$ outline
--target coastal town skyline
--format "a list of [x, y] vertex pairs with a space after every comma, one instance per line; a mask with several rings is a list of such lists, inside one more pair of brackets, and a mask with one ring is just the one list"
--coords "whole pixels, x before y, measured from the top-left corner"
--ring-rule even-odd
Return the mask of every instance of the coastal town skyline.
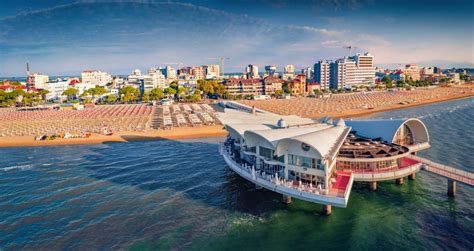
[[360, 53], [368, 51], [377, 57], [374, 65], [386, 68], [396, 68], [400, 65], [415, 63], [423, 66], [434, 65], [444, 68], [473, 68], [472, 39], [467, 31], [472, 30], [471, 1], [456, 1], [446, 6], [435, 2], [428, 5], [418, 2], [410, 2], [410, 9], [403, 1], [397, 4], [354, 1], [344, 4], [337, 1], [301, 1], [290, 4], [286, 1], [269, 2], [265, 1], [230, 3], [214, 1], [186, 1], [164, 3], [153, 1], [57, 1], [37, 2], [25, 0], [16, 2], [5, 1], [0, 16], [0, 25], [3, 31], [0, 35], [0, 48], [4, 54], [0, 67], [0, 77], [24, 76], [26, 62], [30, 63], [36, 71], [51, 75], [69, 75], [80, 72], [84, 69], [99, 69], [115, 74], [127, 74], [133, 68], [145, 69], [153, 65], [165, 65], [172, 62], [190, 65], [219, 64], [218, 57], [227, 57], [226, 72], [242, 72], [242, 66], [249, 63], [263, 66], [273, 64], [282, 67], [287, 64], [293, 64], [298, 69], [313, 65], [315, 61], [346, 56], [352, 54], [344, 47], [353, 46], [352, 53]]

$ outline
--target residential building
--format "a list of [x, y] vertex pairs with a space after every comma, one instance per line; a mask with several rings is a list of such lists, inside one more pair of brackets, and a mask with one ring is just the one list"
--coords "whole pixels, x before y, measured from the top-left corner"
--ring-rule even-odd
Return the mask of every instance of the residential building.
[[284, 68], [283, 77], [282, 75], [283, 80], [292, 80], [294, 78], [295, 74], [295, 69], [294, 65], [286, 65]]
[[415, 81], [420, 80], [421, 76], [421, 71], [417, 64], [407, 64], [404, 70], [405, 75], [405, 79], [408, 80]]
[[265, 70], [267, 75], [273, 77], [275, 75], [276, 71], [276, 66], [272, 65], [267, 65], [269, 66], [265, 66]]
[[104, 72], [97, 70], [86, 70], [82, 72], [81, 77], [83, 83], [101, 86], [104, 86], [113, 81], [111, 75], [106, 72]]
[[267, 76], [267, 77], [263, 79], [264, 90], [264, 94], [267, 95], [274, 95], [276, 90], [282, 90], [283, 80], [272, 76]]
[[46, 83], [49, 82], [49, 76], [38, 73], [30, 73], [32, 74], [28, 74], [26, 84], [27, 89], [30, 90], [41, 89], [45, 89], [46, 87]]
[[396, 81], [404, 81], [405, 79], [405, 72], [404, 74], [403, 70], [398, 70], [391, 72], [389, 75], [390, 79]]
[[190, 72], [190, 73], [195, 79], [200, 80], [205, 79], [206, 73], [204, 68], [202, 67], [191, 67]]
[[205, 71], [205, 79], [219, 79], [220, 75], [220, 66], [215, 64], [210, 64], [212, 65], [204, 65], [203, 67]]
[[245, 72], [245, 76], [246, 74], [247, 79], [255, 78], [259, 78], [258, 66], [250, 64], [246, 67]]
[[375, 71], [374, 62], [373, 64], [374, 59], [372, 55], [368, 52], [364, 54], [358, 54], [350, 58], [355, 61], [356, 69], [355, 68], [355, 73], [353, 85], [361, 85], [368, 84], [370, 85], [375, 84]]
[[354, 61], [347, 58], [342, 58], [344, 59], [339, 59], [334, 62], [330, 64], [330, 89], [334, 89], [338, 90], [343, 88], [350, 87], [355, 84], [356, 65]]
[[318, 61], [314, 66], [314, 81], [319, 83], [320, 84], [320, 88], [324, 90], [329, 90], [330, 88], [330, 63], [326, 61]]
[[320, 84], [317, 82], [310, 82], [308, 83], [307, 84], [307, 90], [308, 94], [313, 94], [315, 90], [321, 90]]
[[239, 82], [241, 82], [241, 94], [244, 95], [262, 95], [264, 94], [264, 90], [263, 81], [260, 79], [254, 78], [252, 79], [243, 79]]

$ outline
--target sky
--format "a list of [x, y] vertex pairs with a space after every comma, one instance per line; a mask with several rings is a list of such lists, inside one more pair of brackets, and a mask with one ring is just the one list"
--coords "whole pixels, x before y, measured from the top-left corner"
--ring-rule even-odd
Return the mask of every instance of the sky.
[[[395, 1], [367, 0], [252, 0], [223, 1], [211, 0], [163, 1], [147, 0], [90, 0], [76, 1], [54, 0], [0, 0], [0, 76], [25, 76], [27, 61], [33, 71], [55, 76], [60, 75], [79, 75], [84, 69], [98, 69], [114, 74], [127, 74], [136, 69], [146, 70], [150, 67], [170, 65], [175, 67], [219, 63], [218, 57], [226, 57], [225, 72], [242, 72], [247, 64], [257, 64], [262, 71], [265, 65], [276, 65], [279, 71], [287, 64], [293, 64], [298, 69], [310, 67], [316, 62], [323, 59], [332, 60], [356, 53], [370, 52], [374, 56], [376, 65], [382, 67], [396, 68], [409, 63], [416, 63], [422, 66], [439, 66], [443, 68], [462, 67], [474, 68], [474, 2], [465, 0], [435, 1], [401, 0]], [[350, 45], [356, 47], [351, 51], [343, 47]]]

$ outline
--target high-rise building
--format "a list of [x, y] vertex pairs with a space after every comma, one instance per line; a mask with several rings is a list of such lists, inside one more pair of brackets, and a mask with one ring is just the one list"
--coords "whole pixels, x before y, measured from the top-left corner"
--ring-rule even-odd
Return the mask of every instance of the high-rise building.
[[166, 79], [171, 80], [176, 80], [177, 78], [177, 73], [175, 69], [169, 66], [165, 66], [167, 67], [164, 70], [164, 74], [166, 78]]
[[355, 61], [356, 67], [355, 76], [353, 84], [355, 85], [368, 84], [375, 84], [375, 69], [373, 61], [373, 56], [369, 53], [368, 52], [364, 54], [358, 54], [350, 58]]
[[203, 67], [191, 67], [190, 74], [196, 79], [204, 79], [205, 77], [205, 71]]
[[246, 71], [245, 72], [248, 79], [253, 78], [258, 78], [259, 76], [258, 70], [258, 66], [250, 64], [246, 67]]
[[325, 61], [318, 61], [314, 66], [314, 81], [319, 83], [320, 84], [320, 88], [324, 90], [328, 90], [330, 87], [330, 66], [329, 62]]
[[342, 58], [344, 59], [339, 59], [334, 62], [330, 64], [330, 89], [341, 89], [347, 86], [352, 86], [355, 82], [356, 65], [354, 61], [347, 58]]
[[269, 66], [265, 66], [265, 70], [268, 75], [268, 76], [272, 76], [273, 77], [275, 75], [276, 71], [276, 66], [272, 65], [267, 65]]

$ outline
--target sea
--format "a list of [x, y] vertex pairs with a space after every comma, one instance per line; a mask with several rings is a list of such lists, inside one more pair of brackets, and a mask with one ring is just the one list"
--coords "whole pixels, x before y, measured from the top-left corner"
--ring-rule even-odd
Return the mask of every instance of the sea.
[[[378, 191], [370, 191], [368, 184], [355, 183], [346, 209], [333, 207], [332, 215], [323, 217], [321, 205], [295, 200], [288, 206], [281, 203], [281, 196], [270, 191], [259, 190], [230, 170], [218, 153], [218, 142], [224, 138], [205, 138], [189, 140], [170, 140], [66, 146], [0, 148], [0, 250], [39, 249], [100, 250], [111, 249], [146, 250], [409, 250], [474, 250], [474, 188], [459, 184], [456, 198], [446, 196], [447, 179], [421, 171], [414, 181], [408, 180], [402, 185], [396, 185], [394, 181], [379, 182]], [[381, 113], [371, 116], [383, 118], [417, 117], [425, 122], [430, 133], [431, 148], [419, 155], [451, 166], [474, 172], [474, 98], [458, 100]]]

